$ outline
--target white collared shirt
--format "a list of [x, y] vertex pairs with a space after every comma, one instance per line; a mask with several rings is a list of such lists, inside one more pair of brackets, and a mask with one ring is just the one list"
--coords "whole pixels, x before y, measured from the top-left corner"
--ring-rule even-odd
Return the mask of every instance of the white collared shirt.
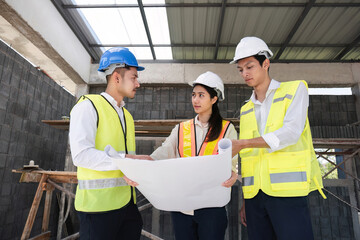
[[[69, 131], [69, 139], [72, 157], [74, 165], [78, 167], [82, 167], [94, 170], [102, 171], [117, 170], [119, 169], [113, 164], [111, 158], [103, 151], [97, 150], [95, 147], [95, 141], [97, 129], [97, 114], [95, 109], [90, 100], [85, 100], [75, 105], [71, 112]], [[124, 115], [122, 108], [125, 104], [122, 100], [120, 107], [117, 104], [116, 100], [107, 93], [104, 92], [100, 94], [107, 99], [115, 109], [120, 117], [123, 129], [125, 130]]]
[[256, 98], [254, 90], [250, 99], [254, 104], [254, 108], [259, 132], [265, 141], [271, 148], [267, 150], [270, 152], [276, 151], [296, 143], [300, 137], [304, 129], [307, 117], [307, 113], [309, 102], [309, 98], [307, 89], [304, 83], [300, 83], [292, 102], [287, 110], [286, 114], [283, 121], [283, 126], [279, 129], [275, 131], [270, 133], [264, 134], [267, 118], [269, 114], [275, 92], [280, 86], [280, 82], [272, 79], [266, 93], [266, 96], [263, 102], [259, 102]]
[[[162, 144], [162, 145], [153, 152], [150, 156], [155, 160], [159, 160], [173, 158], [180, 158], [180, 156], [177, 148], [178, 146], [178, 129], [179, 125], [176, 125], [173, 129], [171, 133]], [[195, 118], [196, 139], [197, 152], [199, 152], [202, 144], [207, 134], [208, 130], [208, 123], [202, 124], [198, 119], [198, 114]], [[238, 137], [236, 130], [233, 124], [230, 123], [229, 127], [224, 136], [224, 138], [233, 139], [237, 139]], [[236, 154], [232, 160], [232, 171], [237, 172], [238, 157]]]

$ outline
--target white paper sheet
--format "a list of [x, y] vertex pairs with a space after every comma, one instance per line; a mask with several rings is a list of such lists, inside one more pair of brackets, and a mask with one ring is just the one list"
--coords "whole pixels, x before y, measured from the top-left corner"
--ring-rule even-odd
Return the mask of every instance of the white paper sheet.
[[230, 200], [231, 189], [221, 186], [222, 183], [231, 177], [231, 170], [232, 148], [230, 139], [223, 139], [219, 141], [219, 154], [217, 155], [194, 157], [171, 159], [155, 161], [137, 160], [125, 158], [126, 159], [112, 158], [116, 165], [127, 177], [139, 184], [137, 187], [142, 194], [158, 209], [168, 211], [188, 211], [210, 207], [221, 207], [226, 205]]

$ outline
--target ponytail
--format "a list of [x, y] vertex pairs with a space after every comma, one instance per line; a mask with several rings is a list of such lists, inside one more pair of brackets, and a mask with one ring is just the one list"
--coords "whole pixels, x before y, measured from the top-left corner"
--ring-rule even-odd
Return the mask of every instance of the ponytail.
[[206, 139], [205, 140], [206, 142], [210, 142], [216, 140], [219, 136], [221, 132], [222, 128], [222, 120], [223, 118], [221, 117], [219, 109], [217, 104], [218, 102], [217, 100], [212, 106], [212, 113], [209, 120], [209, 132]]

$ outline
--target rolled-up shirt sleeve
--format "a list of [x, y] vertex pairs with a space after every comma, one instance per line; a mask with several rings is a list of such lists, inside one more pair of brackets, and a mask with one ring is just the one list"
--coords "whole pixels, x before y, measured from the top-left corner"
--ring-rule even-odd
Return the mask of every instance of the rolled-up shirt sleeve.
[[177, 153], [178, 133], [178, 131], [179, 125], [177, 125], [172, 129], [171, 133], [162, 144], [162, 145], [155, 150], [150, 156], [155, 160], [161, 160], [174, 158], [178, 158], [179, 156]]
[[[230, 124], [228, 129], [224, 137], [225, 138], [231, 139], [234, 140], [238, 139], [238, 135], [236, 130], [233, 124]], [[236, 174], [238, 171], [238, 154], [236, 154], [232, 159], [232, 172], [233, 170]]]
[[103, 151], [97, 150], [95, 147], [95, 141], [97, 129], [97, 116], [96, 111], [89, 100], [86, 100], [82, 102], [75, 105], [71, 112], [69, 131], [69, 139], [72, 158], [75, 166], [80, 167], [101, 171], [118, 170], [118, 169], [113, 163], [110, 157]]
[[281, 128], [273, 132], [267, 133], [262, 136], [266, 143], [269, 145], [270, 149], [268, 149], [269, 152], [273, 152], [294, 144], [298, 141], [304, 129], [307, 117], [309, 102], [309, 97], [307, 88], [304, 83], [301, 82], [296, 92], [293, 100], [288, 109], [284, 118], [283, 125]]

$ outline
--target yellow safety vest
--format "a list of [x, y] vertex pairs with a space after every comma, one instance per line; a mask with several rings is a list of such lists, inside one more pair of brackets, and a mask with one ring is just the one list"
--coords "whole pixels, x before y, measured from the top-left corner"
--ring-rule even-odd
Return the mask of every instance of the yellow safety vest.
[[[101, 212], [113, 210], [121, 208], [128, 204], [131, 198], [131, 193], [133, 192], [134, 203], [136, 198], [135, 191], [127, 184], [123, 178], [124, 174], [120, 170], [106, 171], [99, 171], [78, 167], [77, 172], [78, 184], [75, 199], [75, 208], [77, 211], [90, 212]], [[102, 95], [83, 95], [78, 102], [79, 103], [87, 99], [91, 102], [95, 109], [98, 117], [97, 128], [95, 143], [95, 148], [99, 150], [103, 151], [106, 146], [110, 144], [116, 151], [125, 153], [134, 154], [136, 149], [135, 142], [135, 135], [134, 122], [130, 113], [123, 107], [125, 123], [126, 135], [124, 135], [124, 131], [119, 117], [117, 112], [109, 102]]]
[[[317, 159], [314, 151], [308, 118], [307, 117], [304, 129], [297, 143], [274, 152], [270, 153], [264, 148], [247, 148], [240, 151], [241, 161], [241, 168], [244, 198], [249, 199], [257, 195], [260, 188], [266, 195], [282, 197], [307, 196], [309, 192], [317, 189], [325, 199], [326, 198], [321, 189], [323, 187], [321, 173]], [[280, 87], [276, 90], [267, 120], [264, 134], [272, 132], [282, 127], [284, 118], [288, 108], [292, 102], [298, 86], [302, 82], [308, 87], [305, 81], [294, 81], [281, 83]], [[260, 136], [255, 115], [253, 102], [251, 100], [241, 108], [240, 123], [240, 130], [239, 139], [252, 139]]]
[[[192, 157], [197, 156], [212, 155], [217, 154], [218, 150], [218, 144], [219, 140], [223, 138], [229, 126], [230, 122], [228, 121], [222, 120], [222, 129], [218, 139], [214, 140], [210, 142], [203, 142], [200, 148], [200, 152], [197, 152], [196, 133], [196, 127], [195, 129], [194, 119], [193, 119], [180, 123], [179, 127], [178, 138], [179, 139], [178, 144], [178, 149], [180, 157]], [[207, 135], [205, 138], [206, 139]]]

